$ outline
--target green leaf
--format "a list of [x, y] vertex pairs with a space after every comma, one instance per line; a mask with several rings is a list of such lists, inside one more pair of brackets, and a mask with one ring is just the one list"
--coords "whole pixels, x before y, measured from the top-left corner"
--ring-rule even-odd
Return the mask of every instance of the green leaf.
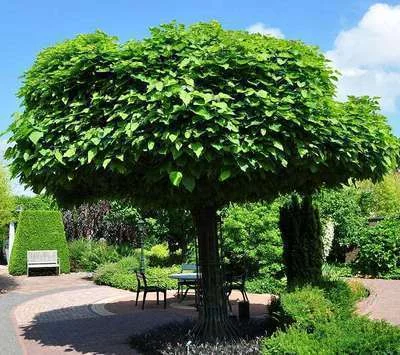
[[162, 82], [160, 81], [159, 81], [155, 83], [155, 87], [157, 91], [161, 91], [162, 90], [164, 86]]
[[37, 131], [33, 131], [29, 136], [29, 139], [35, 144], [37, 144], [39, 140], [43, 137], [44, 134], [41, 132]]
[[273, 143], [274, 147], [282, 151], [284, 151], [284, 148], [280, 142], [274, 141]]
[[63, 157], [60, 151], [58, 150], [56, 150], [55, 153], [55, 157], [60, 163], [64, 163], [63, 161]]
[[128, 114], [124, 112], [119, 112], [119, 116], [123, 119], [126, 119], [128, 116]]
[[149, 151], [153, 150], [154, 146], [155, 146], [155, 142], [153, 141], [149, 141], [147, 145], [148, 146], [148, 150], [151, 150]]
[[181, 181], [183, 177], [183, 174], [179, 171], [171, 171], [169, 174], [169, 178], [171, 182], [174, 186], [179, 186]]
[[192, 192], [194, 190], [195, 186], [195, 179], [192, 177], [186, 174], [182, 181], [183, 185], [188, 191]]
[[69, 158], [75, 156], [76, 152], [76, 148], [74, 147], [70, 147], [64, 154], [63, 156]]
[[173, 133], [170, 133], [168, 136], [169, 139], [172, 143], [177, 139], [178, 135]]
[[97, 152], [96, 150], [92, 149], [88, 151], [88, 163], [90, 163], [92, 161], [95, 156]]
[[202, 144], [197, 142], [198, 143], [191, 143], [189, 146], [195, 154], [197, 157], [198, 158], [200, 157], [202, 153], [204, 148], [203, 148]]
[[112, 159], [108, 158], [104, 160], [102, 165], [105, 170], [109, 164], [111, 161], [111, 160]]
[[226, 180], [231, 176], [231, 172], [230, 169], [225, 169], [221, 171], [219, 178], [220, 181], [222, 182]]
[[191, 94], [189, 92], [185, 91], [181, 91], [179, 94], [180, 99], [181, 99], [186, 106], [191, 102], [192, 98]]
[[191, 78], [186, 78], [185, 76], [184, 81], [185, 81], [187, 85], [194, 87], [194, 80]]

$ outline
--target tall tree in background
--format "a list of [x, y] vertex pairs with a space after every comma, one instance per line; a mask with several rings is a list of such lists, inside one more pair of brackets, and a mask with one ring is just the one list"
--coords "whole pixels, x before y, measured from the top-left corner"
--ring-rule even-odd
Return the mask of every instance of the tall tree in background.
[[271, 200], [279, 194], [295, 190], [309, 191], [324, 184], [331, 186], [347, 182], [350, 177], [378, 179], [394, 165], [397, 148], [397, 141], [379, 110], [376, 100], [367, 97], [351, 98], [345, 103], [334, 102], [335, 74], [317, 48], [295, 41], [284, 40], [245, 32], [225, 30], [216, 22], [187, 27], [173, 23], [152, 29], [150, 37], [140, 41], [134, 40], [123, 44], [101, 32], [80, 36], [47, 49], [40, 53], [31, 69], [26, 72], [19, 95], [23, 104], [23, 111], [10, 127], [11, 141], [16, 144], [7, 150], [7, 157], [12, 160], [12, 174], [37, 191], [44, 188], [62, 203], [70, 204], [97, 199], [132, 199], [139, 207], [162, 208], [176, 207], [190, 210], [194, 218], [198, 241], [203, 288], [203, 300], [196, 332], [202, 338], [224, 337], [235, 333], [228, 318], [220, 265], [219, 244], [217, 233], [217, 210], [231, 201]]
[[9, 177], [5, 169], [0, 165], [0, 239], [2, 239], [7, 225], [11, 221], [13, 216], [13, 212], [15, 208], [15, 202], [11, 192], [10, 182]]

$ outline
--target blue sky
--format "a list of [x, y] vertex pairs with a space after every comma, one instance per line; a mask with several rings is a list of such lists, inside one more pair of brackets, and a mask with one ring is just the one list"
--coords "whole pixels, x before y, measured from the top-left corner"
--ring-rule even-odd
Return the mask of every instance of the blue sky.
[[344, 97], [347, 93], [378, 95], [382, 97], [383, 112], [388, 116], [396, 134], [400, 136], [400, 123], [396, 121], [400, 110], [400, 31], [400, 1], [386, 1], [380, 4], [375, 1], [363, 0], [324, 0], [296, 1], [288, 0], [206, 1], [178, 0], [174, 1], [94, 0], [68, 0], [61, 1], [39, 0], [34, 1], [22, 0], [7, 1], [1, 0], [0, 25], [1, 50], [0, 61], [1, 82], [0, 87], [0, 130], [4, 130], [10, 123], [12, 113], [20, 109], [15, 94], [20, 84], [19, 77], [33, 62], [36, 55], [41, 49], [80, 33], [86, 33], [99, 29], [117, 36], [123, 41], [132, 38], [141, 38], [147, 35], [149, 27], [174, 20], [188, 24], [199, 21], [219, 20], [224, 27], [232, 29], [251, 29], [292, 39], [300, 39], [310, 44], [318, 45], [333, 61], [336, 66], [345, 73], [339, 85], [339, 97]]

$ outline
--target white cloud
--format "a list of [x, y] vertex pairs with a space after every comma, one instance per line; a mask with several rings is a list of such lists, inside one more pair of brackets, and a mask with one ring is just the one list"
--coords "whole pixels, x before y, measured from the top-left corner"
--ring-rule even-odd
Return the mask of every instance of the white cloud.
[[[14, 195], [20, 195], [33, 196], [34, 194], [30, 189], [26, 189], [17, 179], [12, 179], [11, 182], [11, 189]], [[3, 167], [7, 167], [7, 162], [4, 157], [4, 154], [8, 146], [7, 140], [5, 139], [1, 139], [0, 137], [0, 163]]]
[[264, 23], [260, 22], [258, 22], [248, 27], [247, 30], [250, 33], [259, 33], [265, 35], [270, 35], [274, 37], [280, 38], [284, 38], [284, 34], [282, 32], [279, 28], [267, 27]]
[[333, 64], [342, 74], [338, 84], [338, 99], [343, 99], [348, 95], [368, 95], [381, 97], [381, 103], [384, 113], [396, 113], [396, 101], [400, 99], [400, 45], [400, 5], [393, 6], [379, 3], [370, 7], [356, 26], [339, 34], [336, 39], [332, 50], [326, 53], [327, 57], [332, 60]]

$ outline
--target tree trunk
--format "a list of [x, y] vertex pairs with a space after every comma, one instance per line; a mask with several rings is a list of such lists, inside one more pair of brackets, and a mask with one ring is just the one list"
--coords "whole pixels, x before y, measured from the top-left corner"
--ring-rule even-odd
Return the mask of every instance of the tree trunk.
[[223, 279], [220, 260], [217, 227], [217, 210], [215, 206], [206, 206], [192, 211], [198, 239], [199, 259], [199, 263], [201, 275], [201, 302], [199, 312], [199, 320], [194, 330], [195, 337], [200, 340], [211, 341], [222, 339], [230, 338], [238, 334], [228, 315], [227, 302], [224, 290]]

